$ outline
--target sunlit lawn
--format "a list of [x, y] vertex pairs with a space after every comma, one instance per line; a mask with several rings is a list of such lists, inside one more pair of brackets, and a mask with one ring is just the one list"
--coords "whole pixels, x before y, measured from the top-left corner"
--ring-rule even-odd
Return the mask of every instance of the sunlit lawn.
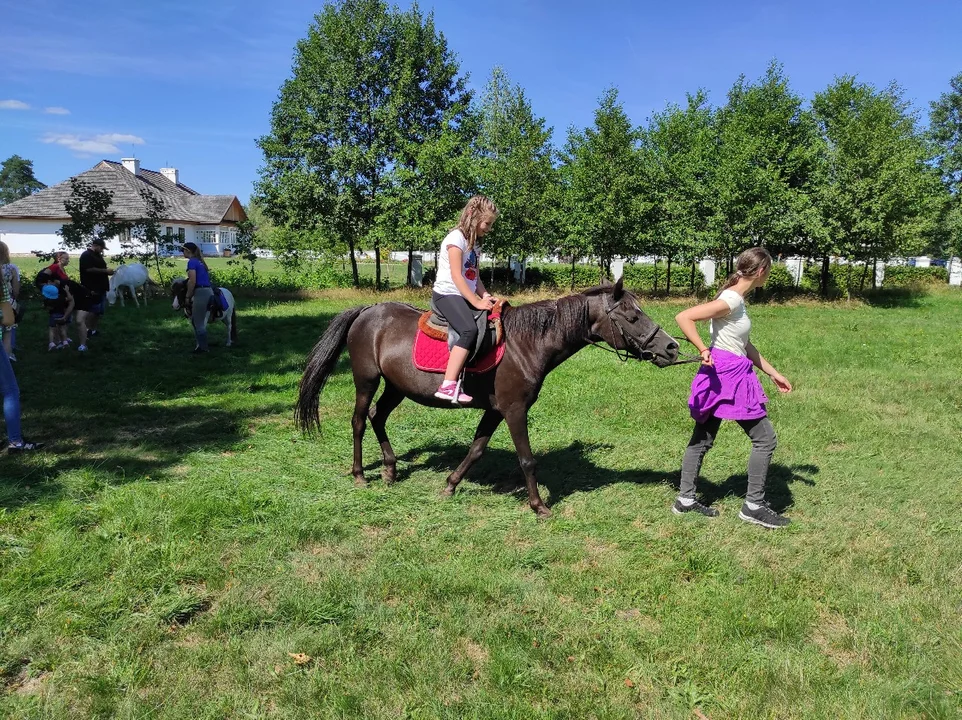
[[[953, 718], [962, 714], [962, 545], [956, 508], [962, 465], [962, 394], [959, 390], [959, 292], [944, 291], [883, 306], [806, 304], [753, 306], [753, 341], [797, 387], [790, 396], [772, 394], [770, 413], [780, 440], [770, 481], [770, 499], [794, 520], [787, 530], [771, 532], [738, 521], [749, 446], [737, 426], [725, 427], [705, 464], [700, 487], [722, 512], [713, 522], [668, 512], [690, 428], [686, 399], [693, 365], [660, 370], [587, 348], [551, 374], [531, 416], [531, 436], [552, 518], [540, 523], [514, 488], [522, 477], [504, 427], [453, 500], [438, 496], [446, 474], [464, 455], [479, 413], [400, 406], [388, 426], [399, 460], [400, 483], [388, 489], [379, 479], [379, 453], [372, 432], [364, 440], [370, 488], [357, 490], [350, 479], [352, 385], [346, 357], [322, 398], [323, 435], [308, 441], [292, 425], [292, 404], [305, 355], [336, 311], [374, 298], [343, 291], [321, 300], [277, 303], [241, 301], [240, 346], [195, 359], [189, 325], [162, 300], [110, 312], [90, 353], [47, 353], [42, 310], [32, 307], [22, 328], [18, 364], [26, 435], [48, 441], [47, 451], [28, 457], [0, 456], [0, 716], [31, 718], [689, 718]], [[655, 320], [669, 327], [678, 303], [649, 303]], [[223, 326], [212, 330], [213, 343], [223, 343]]]

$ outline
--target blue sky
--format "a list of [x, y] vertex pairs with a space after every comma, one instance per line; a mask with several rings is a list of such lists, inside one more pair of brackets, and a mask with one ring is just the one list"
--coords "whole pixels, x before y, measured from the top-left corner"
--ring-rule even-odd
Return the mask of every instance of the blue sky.
[[[124, 0], [34, 0], [7, 5], [0, 29], [0, 161], [14, 153], [33, 160], [38, 179], [52, 185], [101, 161], [134, 154], [146, 168], [178, 167], [182, 182], [206, 194], [236, 194], [246, 203], [262, 159], [254, 139], [268, 131], [271, 106], [283, 81], [289, 76], [294, 45], [304, 34], [322, 3], [284, 0], [271, 3], [222, 0], [165, 0], [147, 4]], [[632, 121], [639, 125], [668, 104], [684, 102], [686, 92], [704, 87], [714, 105], [725, 103], [725, 94], [740, 74], [757, 79], [774, 58], [782, 63], [794, 90], [806, 99], [828, 86], [837, 75], [852, 74], [879, 87], [896, 80], [926, 121], [929, 103], [948, 89], [949, 78], [962, 71], [962, 3], [957, 0], [843, 0], [796, 3], [747, 0], [660, 2], [616, 0], [491, 0], [487, 2], [440, 1], [420, 5], [431, 10], [475, 89], [480, 89], [496, 64], [525, 89], [535, 109], [555, 130], [555, 145], [562, 145], [568, 126], [589, 126], [600, 94], [615, 85]]]

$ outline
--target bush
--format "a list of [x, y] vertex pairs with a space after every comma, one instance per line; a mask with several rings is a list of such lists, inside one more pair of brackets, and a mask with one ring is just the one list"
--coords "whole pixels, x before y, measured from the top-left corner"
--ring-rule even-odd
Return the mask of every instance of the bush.
[[[873, 269], [870, 265], [867, 270], [863, 264], [844, 264], [832, 263], [829, 267], [829, 293], [845, 292], [849, 290], [858, 292], [862, 289], [871, 289], [872, 285]], [[801, 289], [810, 292], [818, 292], [820, 287], [821, 269], [821, 261], [813, 263], [806, 267], [800, 285]], [[864, 288], [861, 287], [864, 275]]]
[[771, 268], [771, 272], [765, 286], [768, 291], [777, 292], [795, 289], [795, 284], [792, 276], [784, 264], [774, 263]]
[[[572, 269], [571, 265], [551, 265], [533, 266], [526, 269], [525, 277], [526, 285], [533, 287], [543, 287], [564, 290], [570, 289], [572, 285]], [[577, 264], [574, 267], [574, 287], [579, 288], [592, 287], [597, 285], [600, 276], [598, 266]]]
[[923, 285], [943, 285], [949, 282], [948, 270], [944, 267], [929, 267], [925, 268], [905, 266], [886, 267], [882, 286], [886, 288], [897, 287], [905, 287]]
[[[656, 287], [656, 266], [651, 264], [625, 265], [624, 277], [626, 286], [634, 290], [654, 291]], [[673, 262], [671, 270], [671, 293], [676, 294], [689, 294], [691, 290], [691, 265]], [[667, 284], [667, 263], [658, 263], [657, 268], [657, 292], [664, 292]], [[696, 266], [694, 283], [696, 292], [704, 286], [705, 280], [703, 273]]]

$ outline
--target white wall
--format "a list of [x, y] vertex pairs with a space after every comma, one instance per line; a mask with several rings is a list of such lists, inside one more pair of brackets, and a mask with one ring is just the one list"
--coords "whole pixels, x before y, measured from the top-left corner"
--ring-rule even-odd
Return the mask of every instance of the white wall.
[[[29, 255], [35, 250], [49, 252], [63, 248], [62, 238], [57, 234], [67, 220], [45, 220], [0, 218], [0, 239], [8, 245], [11, 255]], [[166, 232], [166, 227], [171, 227], [172, 233], [177, 234], [180, 228], [184, 229], [185, 241], [196, 242], [207, 255], [220, 255], [224, 249], [232, 248], [231, 238], [237, 229], [231, 226], [201, 226], [171, 222], [160, 222], [161, 233]], [[121, 252], [119, 239], [112, 239], [107, 242], [106, 255], [117, 254]], [[214, 242], [209, 242], [203, 231], [213, 232]], [[84, 248], [70, 252], [79, 254]]]
[[[49, 252], [63, 248], [62, 238], [58, 234], [66, 220], [45, 220], [0, 218], [0, 239], [7, 244], [11, 254], [16, 255], [31, 255], [34, 250]], [[106, 254], [119, 253], [121, 248], [118, 240], [113, 239], [107, 242]], [[76, 255], [86, 248], [70, 251]]]

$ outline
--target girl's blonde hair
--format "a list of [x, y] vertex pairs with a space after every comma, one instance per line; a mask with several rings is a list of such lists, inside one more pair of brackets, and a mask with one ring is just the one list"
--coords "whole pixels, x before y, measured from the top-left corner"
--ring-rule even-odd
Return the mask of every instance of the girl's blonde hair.
[[744, 277], [751, 277], [757, 274], [759, 270], [768, 269], [772, 264], [772, 257], [764, 247], [753, 247], [744, 251], [737, 257], [735, 265], [735, 272], [730, 275], [720, 289], [715, 299], [719, 297], [722, 291], [732, 286], [740, 279]]
[[477, 237], [478, 226], [484, 219], [489, 218], [493, 221], [498, 215], [498, 211], [493, 201], [483, 195], [474, 195], [468, 202], [461, 212], [457, 226], [464, 236], [467, 242], [467, 251], [473, 250]]
[[11, 261], [9, 249], [6, 243], [0, 240], [0, 265], [6, 265], [11, 263]]

